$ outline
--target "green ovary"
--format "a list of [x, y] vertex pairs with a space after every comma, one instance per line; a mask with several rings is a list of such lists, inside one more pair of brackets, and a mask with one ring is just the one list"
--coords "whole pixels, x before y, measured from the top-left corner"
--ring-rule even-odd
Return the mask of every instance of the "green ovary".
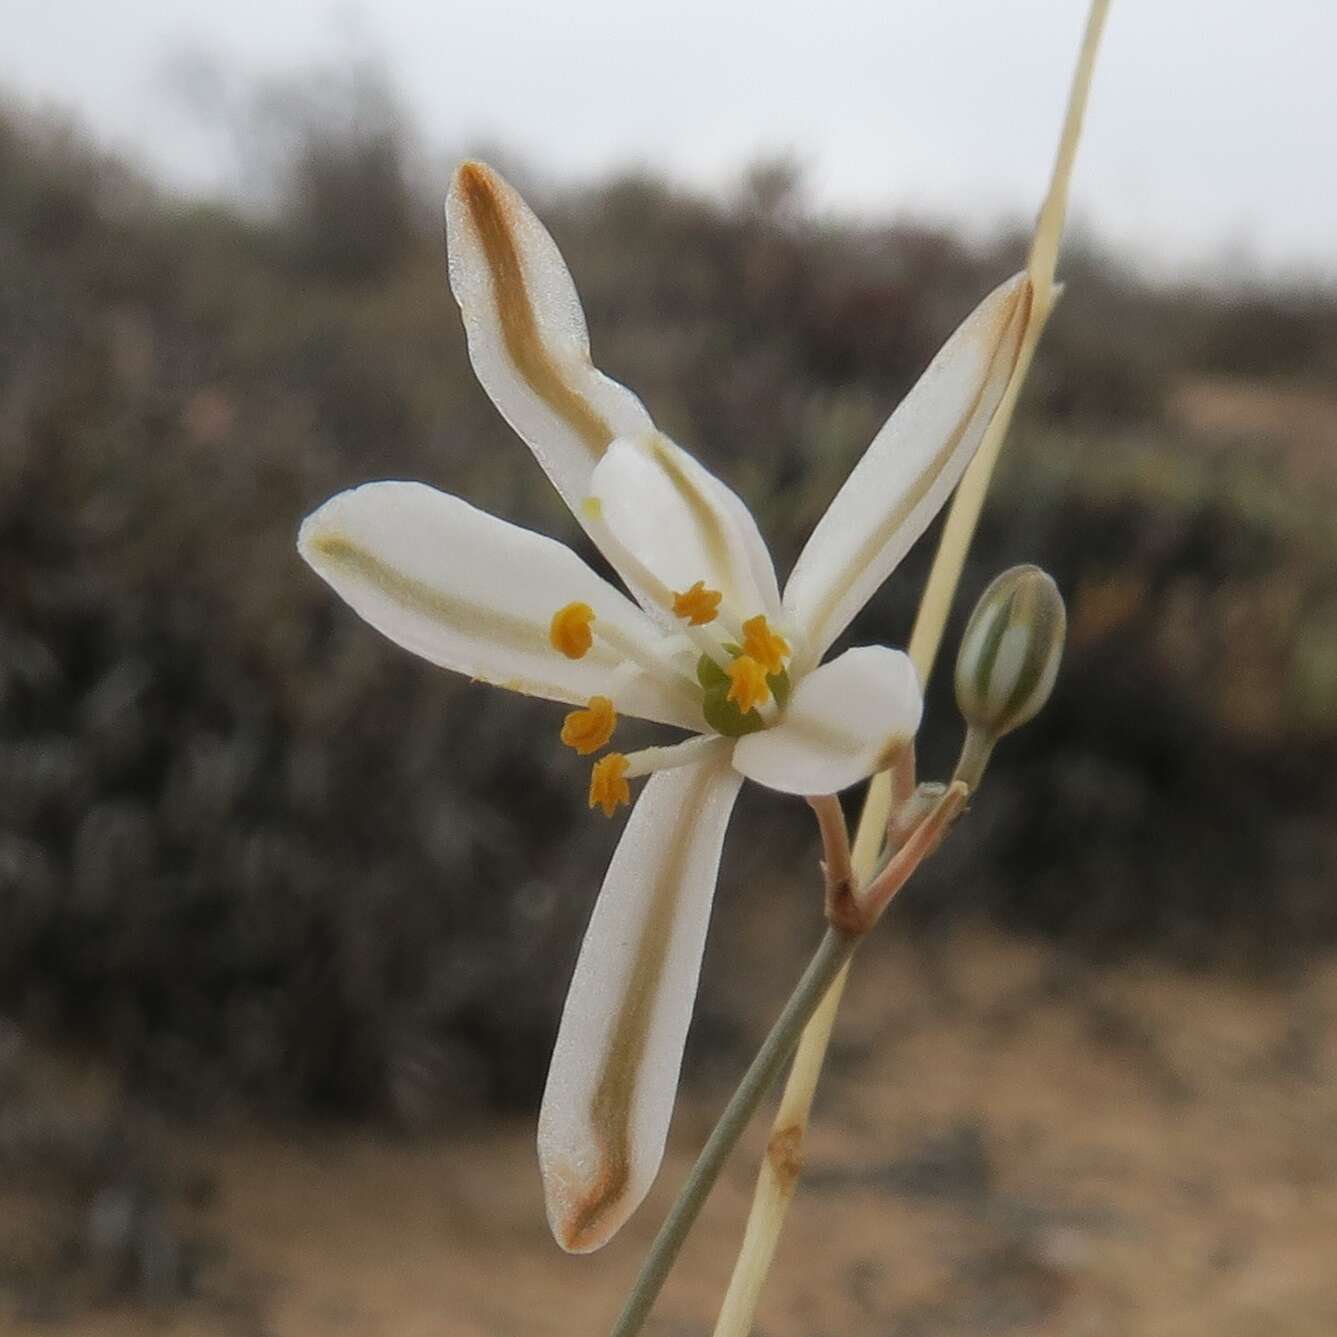
[[[744, 714], [736, 703], [726, 699], [732, 682], [725, 671], [708, 656], [702, 655], [697, 664], [696, 674], [704, 693], [702, 708], [705, 721], [713, 731], [724, 737], [737, 738], [767, 728], [767, 723], [755, 708]], [[768, 676], [766, 681], [779, 708], [783, 710], [789, 698], [792, 686], [787, 669], [782, 669], [780, 673]], [[742, 654], [741, 647], [729, 644], [725, 649], [736, 658]]]

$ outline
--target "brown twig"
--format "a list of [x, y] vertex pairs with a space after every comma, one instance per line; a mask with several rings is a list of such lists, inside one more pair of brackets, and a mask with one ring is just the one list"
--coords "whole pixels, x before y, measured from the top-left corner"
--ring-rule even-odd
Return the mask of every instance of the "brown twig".
[[914, 828], [897, 852], [857, 898], [859, 911], [865, 922], [864, 932], [876, 922], [891, 901], [925, 859], [934, 851], [947, 830], [964, 805], [969, 792], [967, 787], [962, 781], [954, 781], [941, 796], [934, 807]]
[[839, 800], [835, 795], [809, 796], [807, 800], [817, 818], [823, 846], [822, 868], [825, 880], [825, 912], [831, 927], [844, 936], [858, 936], [862, 930], [858, 928], [857, 887], [852, 865], [848, 829]]

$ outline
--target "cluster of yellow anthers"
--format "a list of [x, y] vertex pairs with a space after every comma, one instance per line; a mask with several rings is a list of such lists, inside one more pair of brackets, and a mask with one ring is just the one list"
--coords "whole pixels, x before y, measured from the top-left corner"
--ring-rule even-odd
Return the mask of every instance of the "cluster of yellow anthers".
[[[723, 670], [729, 683], [725, 697], [744, 717], [769, 704], [773, 696], [771, 680], [784, 673], [791, 650], [789, 642], [772, 630], [764, 613], [742, 622], [742, 644], [721, 647], [730, 658]], [[619, 719], [611, 698], [597, 694], [590, 698], [586, 707], [566, 714], [560, 736], [562, 742], [584, 757], [599, 751], [611, 741]], [[625, 753], [611, 752], [593, 765], [587, 806], [600, 808], [610, 818], [620, 805], [630, 805], [629, 771], [632, 761]], [[574, 661], [582, 658], [593, 648], [595, 613], [589, 604], [577, 601], [563, 606], [552, 618], [549, 637], [553, 648]], [[698, 581], [685, 591], [672, 593], [672, 613], [695, 628], [716, 621], [723, 593]]]

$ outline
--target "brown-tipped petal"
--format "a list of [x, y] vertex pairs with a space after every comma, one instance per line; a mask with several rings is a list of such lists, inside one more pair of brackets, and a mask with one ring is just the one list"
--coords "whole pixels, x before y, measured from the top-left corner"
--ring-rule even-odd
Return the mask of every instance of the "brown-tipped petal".
[[573, 511], [588, 492], [589, 475], [614, 437], [652, 432], [654, 425], [636, 396], [592, 366], [585, 319], [572, 278], [551, 236], [515, 190], [494, 170], [480, 162], [466, 162], [457, 170], [446, 203], [450, 282], [462, 312], [475, 374], [499, 410], [528, 446]]
[[875, 438], [819, 522], [799, 558], [784, 592], [784, 609], [801, 633], [803, 669], [816, 662], [892, 571], [946, 501], [978, 447], [1011, 379], [1032, 311], [1032, 287], [1025, 275], [1016, 275], [991, 293], [952, 335]]
[[682, 1056], [695, 996], [724, 835], [742, 778], [728, 766], [729, 744], [722, 743], [701, 760], [653, 775], [636, 803], [607, 874], [584, 941], [563, 1015], [540, 1114], [538, 1143], [549, 1221], [559, 1245], [573, 1253], [602, 1247], [638, 1206], [658, 1171], [672, 1112]]
[[[605, 694], [620, 712], [690, 728], [699, 727], [699, 713], [690, 694], [677, 689], [672, 676], [637, 672], [623, 666], [622, 646], [641, 648], [650, 663], [660, 632], [634, 604], [561, 543], [485, 514], [460, 499], [418, 483], [390, 481], [365, 485], [334, 496], [304, 521], [297, 544], [303, 557], [361, 616], [396, 643], [440, 666], [524, 693], [580, 705]], [[552, 643], [552, 612], [572, 600], [589, 608], [600, 634], [580, 658], [571, 658]]]

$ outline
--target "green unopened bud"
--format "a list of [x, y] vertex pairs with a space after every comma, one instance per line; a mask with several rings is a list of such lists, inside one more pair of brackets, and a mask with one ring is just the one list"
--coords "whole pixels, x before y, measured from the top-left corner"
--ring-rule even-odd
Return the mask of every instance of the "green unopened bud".
[[959, 776], [975, 788], [993, 742], [1032, 719], [1047, 702], [1056, 678], [1066, 633], [1066, 615], [1063, 600], [1052, 578], [1036, 566], [1016, 566], [997, 577], [980, 597], [963, 636], [956, 666], [955, 685], [958, 706], [970, 727], [963, 760], [971, 774]]
[[1066, 629], [1066, 615], [1063, 600], [1053, 579], [1038, 567], [1023, 564], [1001, 574], [987, 588], [976, 605], [962, 639], [956, 667], [955, 683], [958, 706], [968, 723], [998, 738], [1031, 720], [1047, 702], [1054, 685], [1062, 653]]

